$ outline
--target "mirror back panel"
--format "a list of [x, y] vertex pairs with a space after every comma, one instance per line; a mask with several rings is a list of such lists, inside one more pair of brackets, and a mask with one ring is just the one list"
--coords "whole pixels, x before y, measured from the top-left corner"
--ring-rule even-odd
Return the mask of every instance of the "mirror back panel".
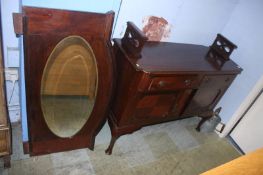
[[23, 26], [25, 62], [26, 95], [27, 105], [27, 114], [29, 137], [29, 154], [36, 155], [69, 150], [87, 147], [93, 150], [95, 141], [95, 137], [105, 122], [108, 114], [108, 108], [112, 91], [113, 75], [113, 67], [112, 63], [110, 38], [112, 25], [115, 13], [111, 12], [103, 14], [39, 8], [29, 7], [23, 7]]

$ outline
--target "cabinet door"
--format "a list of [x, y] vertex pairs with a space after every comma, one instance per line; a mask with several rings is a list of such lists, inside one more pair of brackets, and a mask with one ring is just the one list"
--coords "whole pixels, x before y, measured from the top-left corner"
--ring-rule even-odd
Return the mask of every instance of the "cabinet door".
[[234, 79], [236, 75], [206, 75], [208, 76], [204, 76], [204, 77], [201, 84], [194, 95], [186, 109], [184, 113], [184, 115], [195, 115], [209, 109], [213, 109], [223, 95]]
[[181, 89], [183, 90], [178, 90], [172, 93], [153, 93], [143, 94], [136, 106], [134, 113], [134, 118], [142, 122], [144, 121], [147, 123], [156, 121], [160, 121], [172, 118], [176, 118], [180, 115], [184, 108], [186, 103], [189, 98], [192, 91], [192, 89]]
[[139, 119], [154, 118], [161, 118], [167, 116], [172, 109], [174, 105], [177, 98], [178, 94], [149, 94], [147, 95], [143, 95], [143, 96], [137, 104], [135, 110], [135, 114], [134, 116]]

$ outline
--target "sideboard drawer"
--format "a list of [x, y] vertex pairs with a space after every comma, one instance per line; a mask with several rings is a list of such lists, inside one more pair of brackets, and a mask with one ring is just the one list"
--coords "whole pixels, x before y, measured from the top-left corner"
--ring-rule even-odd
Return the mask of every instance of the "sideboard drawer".
[[198, 76], [194, 75], [176, 75], [178, 76], [168, 77], [158, 77], [152, 78], [152, 80], [149, 86], [148, 90], [151, 91], [156, 91], [169, 90], [184, 89], [189, 88], [193, 88], [197, 87], [199, 83], [198, 78]]

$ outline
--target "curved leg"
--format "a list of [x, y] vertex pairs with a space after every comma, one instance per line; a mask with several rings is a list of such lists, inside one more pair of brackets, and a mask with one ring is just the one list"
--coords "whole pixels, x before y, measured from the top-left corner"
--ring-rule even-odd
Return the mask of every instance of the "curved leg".
[[119, 137], [120, 136], [112, 136], [110, 143], [110, 144], [106, 150], [105, 149], [105, 153], [108, 155], [111, 155], [112, 154], [112, 150], [116, 141]]
[[200, 132], [200, 129], [203, 123], [211, 117], [205, 117], [207, 118], [202, 118], [200, 122], [199, 122], [197, 127], [196, 128], [197, 131]]
[[203, 123], [215, 115], [218, 116], [222, 108], [221, 107], [217, 108], [214, 112], [213, 110], [209, 110], [205, 112], [204, 112], [198, 116], [202, 118], [198, 125], [196, 129], [199, 133], [200, 131], [200, 129]]
[[214, 114], [213, 110], [210, 110], [206, 111], [199, 115], [199, 117], [201, 117], [202, 118], [200, 122], [199, 121], [197, 128], [196, 129], [199, 133], [201, 128], [201, 127], [205, 121], [206, 121], [211, 118]]

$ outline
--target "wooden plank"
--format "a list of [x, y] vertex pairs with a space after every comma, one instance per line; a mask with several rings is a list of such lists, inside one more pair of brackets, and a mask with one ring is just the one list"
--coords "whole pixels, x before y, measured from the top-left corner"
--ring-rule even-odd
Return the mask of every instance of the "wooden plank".
[[23, 17], [21, 13], [13, 13], [13, 18], [14, 32], [15, 32], [17, 37], [21, 35], [23, 35]]

